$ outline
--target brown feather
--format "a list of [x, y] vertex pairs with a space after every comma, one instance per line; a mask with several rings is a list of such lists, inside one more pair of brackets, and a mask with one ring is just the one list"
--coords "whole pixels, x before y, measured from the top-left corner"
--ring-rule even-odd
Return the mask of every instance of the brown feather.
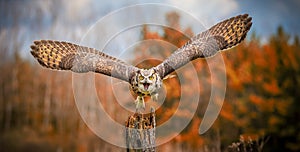
[[129, 81], [131, 74], [138, 68], [131, 66], [120, 60], [106, 54], [95, 49], [77, 45], [72, 43], [56, 41], [48, 40], [43, 40], [39, 41], [34, 41], [34, 45], [31, 45], [31, 53], [43, 67], [59, 70], [71, 70], [74, 72], [87, 72], [91, 71], [100, 73], [118, 78], [127, 81]]
[[223, 21], [213, 26], [209, 29], [199, 34], [194, 37], [183, 46], [174, 52], [173, 54], [160, 64], [154, 68], [159, 72], [161, 78], [163, 78], [172, 72], [178, 69], [186, 64], [191, 61], [198, 58], [205, 58], [214, 56], [218, 51], [228, 49], [237, 45], [244, 40], [246, 36], [252, 25], [252, 18], [247, 14], [239, 15]]

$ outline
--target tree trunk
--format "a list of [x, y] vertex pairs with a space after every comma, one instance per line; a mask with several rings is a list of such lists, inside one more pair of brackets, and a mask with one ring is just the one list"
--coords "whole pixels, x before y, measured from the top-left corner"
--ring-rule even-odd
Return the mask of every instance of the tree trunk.
[[136, 113], [129, 117], [125, 124], [126, 130], [125, 129], [126, 139], [127, 151], [130, 152], [155, 152], [155, 128], [156, 124], [155, 119], [155, 109], [151, 107], [151, 112], [150, 114], [146, 114]]

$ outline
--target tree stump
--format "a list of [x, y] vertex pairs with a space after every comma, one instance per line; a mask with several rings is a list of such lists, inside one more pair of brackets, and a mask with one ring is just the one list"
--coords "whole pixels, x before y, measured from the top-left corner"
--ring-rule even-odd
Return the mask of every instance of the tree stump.
[[129, 117], [127, 121], [125, 123], [126, 130], [125, 131], [127, 150], [129, 152], [155, 152], [155, 128], [156, 124], [155, 119], [155, 110], [152, 106], [150, 114], [149, 112], [149, 114], [136, 113]]

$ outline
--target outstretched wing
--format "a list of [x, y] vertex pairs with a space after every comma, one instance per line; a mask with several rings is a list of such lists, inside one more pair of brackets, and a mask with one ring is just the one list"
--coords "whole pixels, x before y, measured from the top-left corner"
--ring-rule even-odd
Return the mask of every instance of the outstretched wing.
[[208, 30], [201, 33], [192, 38], [182, 47], [177, 50], [169, 57], [160, 64], [158, 66], [154, 67], [158, 72], [162, 78], [191, 61], [198, 58], [204, 58], [214, 56], [218, 51], [228, 49], [240, 43], [245, 38], [247, 33], [250, 29], [252, 22], [251, 23], [252, 18], [247, 15], [249, 14], [243, 14], [245, 15], [240, 15], [223, 21], [215, 25]]
[[34, 43], [31, 47], [31, 54], [37, 59], [39, 63], [45, 67], [53, 69], [62, 70], [69, 70], [80, 73], [84, 72], [88, 72], [90, 71], [99, 73], [114, 77], [128, 82], [131, 76], [138, 68], [127, 64], [120, 60], [110, 56], [104, 53], [92, 48], [85, 47], [70, 43], [64, 42], [55, 41], [47, 40], [43, 40], [39, 41], [34, 41]]

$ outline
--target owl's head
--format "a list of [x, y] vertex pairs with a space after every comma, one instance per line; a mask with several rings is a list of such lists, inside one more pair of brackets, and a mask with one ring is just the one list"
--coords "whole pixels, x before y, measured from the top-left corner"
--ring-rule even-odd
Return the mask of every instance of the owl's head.
[[137, 84], [137, 88], [139, 92], [146, 94], [150, 94], [157, 90], [161, 87], [161, 79], [158, 73], [157, 73], [155, 69], [141, 69], [137, 71], [136, 78], [135, 77]]

